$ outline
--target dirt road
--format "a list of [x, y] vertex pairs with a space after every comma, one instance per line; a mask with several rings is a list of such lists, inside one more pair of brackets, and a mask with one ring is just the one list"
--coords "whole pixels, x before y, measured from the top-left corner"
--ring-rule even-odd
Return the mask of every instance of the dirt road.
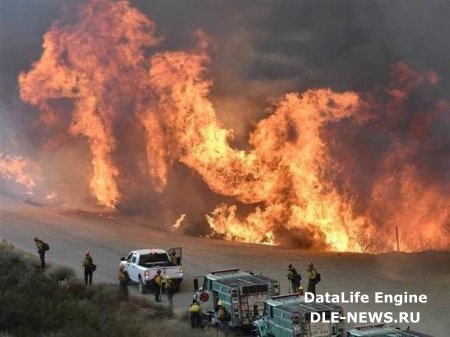
[[317, 288], [319, 293], [329, 292], [334, 293], [358, 291], [369, 294], [372, 299], [375, 291], [394, 294], [406, 292], [416, 294], [427, 294], [428, 304], [413, 304], [398, 306], [391, 304], [344, 304], [345, 311], [391, 311], [420, 312], [420, 324], [401, 324], [440, 337], [449, 336], [450, 330], [450, 253], [391, 254], [371, 255], [358, 254], [320, 253], [260, 245], [253, 245], [204, 239], [180, 235], [173, 233], [150, 229], [137, 219], [118, 219], [110, 215], [64, 210], [58, 208], [38, 207], [9, 198], [0, 196], [0, 238], [8, 240], [17, 247], [29, 252], [36, 252], [32, 236], [36, 234], [52, 245], [47, 255], [48, 262], [71, 266], [82, 276], [81, 261], [85, 249], [90, 249], [98, 268], [94, 276], [94, 281], [117, 282], [116, 277], [120, 257], [125, 255], [132, 249], [182, 246], [185, 277], [181, 292], [174, 297], [174, 304], [177, 312], [181, 312], [187, 308], [192, 298], [192, 278], [216, 269], [235, 267], [250, 269], [280, 280], [282, 291], [288, 291], [288, 284], [286, 279], [287, 265], [290, 261], [306, 278], [305, 268], [309, 262], [314, 262], [322, 276], [322, 281]]

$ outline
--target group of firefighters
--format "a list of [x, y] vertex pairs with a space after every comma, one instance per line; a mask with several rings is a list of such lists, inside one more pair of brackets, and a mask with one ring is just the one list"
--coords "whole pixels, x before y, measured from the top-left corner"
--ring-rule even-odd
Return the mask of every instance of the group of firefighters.
[[[158, 270], [153, 280], [153, 284], [155, 293], [155, 302], [161, 302], [161, 296], [164, 290], [167, 296], [169, 307], [173, 308], [173, 296], [175, 292], [175, 281], [167, 274], [164, 278], [161, 274], [161, 270]], [[89, 250], [85, 250], [85, 255], [82, 261], [82, 266], [84, 270], [84, 277], [85, 285], [92, 285], [92, 279], [93, 273], [96, 269], [96, 265], [93, 263], [93, 259]], [[189, 309], [191, 325], [192, 328], [202, 328], [202, 309], [196, 298], [194, 299]], [[301, 276], [293, 266], [289, 263], [287, 277], [293, 292], [303, 294], [304, 290], [301, 284]], [[121, 299], [128, 300], [128, 286], [130, 283], [130, 278], [127, 271], [125, 270], [125, 266], [121, 264], [119, 268], [118, 275], [120, 293]], [[307, 291], [316, 294], [316, 285], [320, 280], [320, 276], [314, 267], [313, 263], [309, 263], [307, 270], [308, 282]], [[214, 309], [217, 320], [221, 329], [226, 331], [227, 325], [227, 321], [229, 316], [220, 299]], [[35, 242], [40, 258], [42, 268], [45, 268], [45, 252], [49, 249], [49, 245], [34, 235], [33, 239]], [[173, 263], [177, 264], [175, 253], [171, 257]]]
[[[86, 250], [84, 257], [81, 263], [82, 267], [84, 271], [84, 279], [85, 285], [92, 285], [92, 280], [93, 274], [96, 269], [96, 265], [94, 264], [93, 259], [89, 250]], [[35, 235], [32, 240], [35, 242], [38, 253], [40, 258], [41, 266], [44, 270], [46, 266], [45, 261], [45, 256], [46, 252], [50, 249], [49, 245]]]
[[[170, 307], [173, 307], [173, 296], [175, 292], [175, 282], [168, 274], [164, 279], [161, 274], [161, 270], [158, 270], [157, 273], [153, 279], [153, 283], [155, 292], [155, 302], [161, 302], [161, 296], [164, 290], [166, 292], [168, 301]], [[84, 271], [84, 279], [85, 285], [92, 285], [92, 280], [93, 274], [96, 269], [96, 265], [95, 265], [90, 251], [86, 250], [81, 264]], [[124, 265], [120, 265], [118, 273], [119, 286], [121, 299], [128, 300], [128, 286], [130, 283], [130, 279], [128, 273], [125, 269]], [[45, 255], [50, 246], [35, 235], [33, 238], [40, 258], [41, 266], [44, 270], [46, 266], [45, 261]], [[172, 263], [177, 264], [177, 258], [175, 252], [173, 252], [171, 257]]]
[[[217, 304], [214, 309], [215, 316], [219, 324], [218, 328], [226, 332], [228, 325], [228, 321], [230, 317], [222, 301], [218, 300]], [[191, 328], [203, 328], [201, 315], [202, 314], [202, 310], [200, 305], [197, 299], [193, 299], [192, 303], [189, 309], [191, 324]]]
[[[302, 293], [305, 291], [301, 285], [301, 276], [293, 266], [292, 264], [288, 264], [288, 270], [287, 277], [293, 292], [294, 293]], [[314, 293], [312, 294], [316, 295], [316, 284], [320, 281], [320, 277], [314, 266], [311, 262], [306, 270], [308, 278], [307, 292]]]

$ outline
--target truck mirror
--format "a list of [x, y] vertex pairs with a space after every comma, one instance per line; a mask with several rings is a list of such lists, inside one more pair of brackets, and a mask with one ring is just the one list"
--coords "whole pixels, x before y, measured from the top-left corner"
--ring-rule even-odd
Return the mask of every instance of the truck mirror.
[[198, 291], [198, 287], [199, 289], [198, 284], [198, 280], [196, 277], [193, 281], [194, 287], [194, 291]]
[[121, 261], [125, 261], [125, 257], [121, 257], [120, 259]]

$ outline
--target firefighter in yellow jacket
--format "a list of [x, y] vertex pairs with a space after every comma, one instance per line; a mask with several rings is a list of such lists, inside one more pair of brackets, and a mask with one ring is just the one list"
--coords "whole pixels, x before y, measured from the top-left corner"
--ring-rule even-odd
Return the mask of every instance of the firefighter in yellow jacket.
[[36, 236], [34, 236], [33, 239], [35, 242], [39, 256], [40, 256], [41, 267], [45, 269], [45, 254], [46, 252], [49, 248], [48, 244], [43, 241]]
[[307, 270], [308, 278], [308, 284], [307, 291], [313, 293], [315, 297], [316, 293], [316, 282], [317, 272], [315, 268], [314, 267], [313, 263], [310, 263], [308, 266]]
[[92, 280], [93, 272], [95, 271], [96, 267], [93, 262], [93, 259], [89, 250], [86, 250], [84, 259], [82, 261], [82, 266], [84, 270], [84, 275], [85, 285], [92, 285]]
[[120, 265], [118, 275], [119, 283], [120, 297], [125, 300], [128, 300], [128, 287], [130, 280], [128, 272], [125, 270], [125, 266], [124, 265]]
[[165, 290], [166, 292], [169, 305], [170, 308], [174, 307], [173, 306], [173, 296], [175, 292], [175, 283], [173, 279], [172, 279], [170, 275], [167, 275], [166, 278]]
[[198, 303], [196, 299], [194, 299], [189, 309], [191, 323], [191, 327], [194, 328], [200, 328], [201, 326], [201, 314], [202, 312], [201, 307]]
[[161, 275], [161, 270], [157, 270], [157, 272], [153, 279], [153, 283], [155, 291], [155, 302], [161, 302], [161, 294], [162, 290], [163, 278]]

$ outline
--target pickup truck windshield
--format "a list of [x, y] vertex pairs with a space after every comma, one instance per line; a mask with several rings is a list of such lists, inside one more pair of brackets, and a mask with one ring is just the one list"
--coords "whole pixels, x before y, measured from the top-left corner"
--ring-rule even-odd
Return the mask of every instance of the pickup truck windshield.
[[139, 265], [142, 266], [162, 265], [166, 265], [169, 261], [167, 254], [163, 253], [159, 254], [155, 253], [157, 254], [151, 254], [141, 255], [139, 261]]

